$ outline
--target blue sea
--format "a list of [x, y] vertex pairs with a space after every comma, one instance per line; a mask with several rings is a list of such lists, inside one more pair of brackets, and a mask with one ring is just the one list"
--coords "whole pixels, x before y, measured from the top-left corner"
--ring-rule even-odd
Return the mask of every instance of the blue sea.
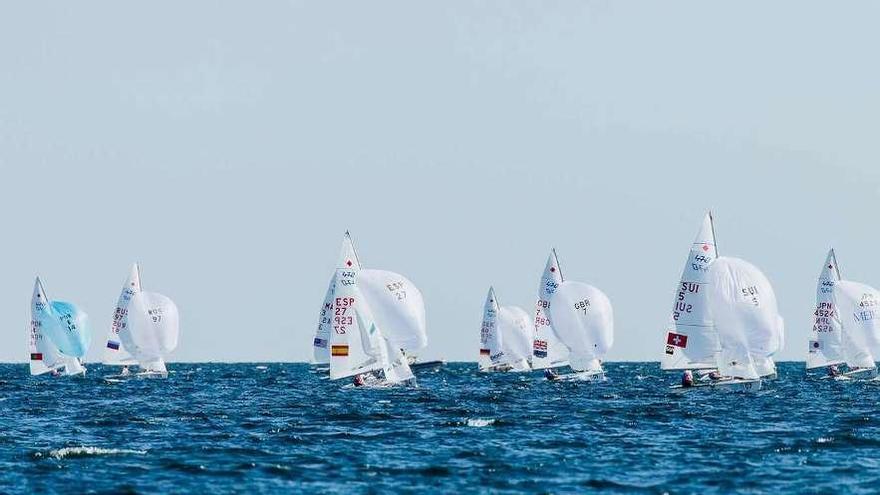
[[657, 363], [609, 363], [607, 383], [545, 382], [539, 373], [479, 375], [471, 363], [452, 363], [440, 371], [418, 374], [419, 388], [375, 390], [347, 388], [311, 372], [306, 364], [171, 364], [169, 379], [106, 383], [101, 377], [115, 371], [93, 364], [86, 379], [30, 378], [24, 365], [0, 365], [0, 493], [295, 492], [324, 493], [699, 493], [763, 492], [876, 493], [880, 490], [880, 382], [843, 382], [805, 379], [802, 363], [782, 363], [779, 378], [754, 395], [701, 389], [676, 396], [666, 389], [677, 377], [660, 373]]

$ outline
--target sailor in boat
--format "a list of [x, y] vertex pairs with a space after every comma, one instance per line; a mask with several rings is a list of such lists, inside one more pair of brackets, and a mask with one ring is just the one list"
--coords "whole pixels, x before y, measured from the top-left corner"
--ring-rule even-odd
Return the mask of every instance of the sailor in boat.
[[365, 385], [366, 384], [366, 380], [365, 379], [364, 374], [359, 374], [354, 376], [353, 383], [355, 387], [361, 387]]
[[544, 372], [545, 377], [547, 380], [554, 381], [558, 379], [559, 377], [558, 373], [555, 369], [551, 368], [546, 368]]
[[51, 376], [56, 377], [62, 376], [61, 375], [61, 373], [57, 370], [59, 369], [52, 369], [51, 374]]
[[694, 387], [694, 382], [693, 373], [689, 370], [685, 370], [682, 375], [681, 384], [682, 387], [685, 388]]

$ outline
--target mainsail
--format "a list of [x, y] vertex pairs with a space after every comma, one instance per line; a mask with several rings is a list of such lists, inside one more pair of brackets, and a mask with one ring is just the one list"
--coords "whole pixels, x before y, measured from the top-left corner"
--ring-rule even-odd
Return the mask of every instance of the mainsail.
[[719, 371], [726, 376], [749, 379], [753, 379], [774, 373], [775, 369], [771, 358], [782, 342], [782, 320], [778, 312], [775, 295], [769, 282], [760, 270], [742, 259], [721, 257], [712, 263], [709, 273], [710, 301], [712, 315], [721, 345], [721, 353], [718, 363]]
[[130, 365], [137, 364], [137, 360], [128, 352], [123, 344], [119, 335], [120, 331], [127, 327], [129, 307], [132, 297], [141, 290], [139, 267], [135, 263], [131, 268], [130, 273], [124, 284], [117, 302], [104, 351], [103, 361], [104, 365]]
[[806, 363], [806, 368], [810, 369], [829, 366], [844, 363], [845, 359], [842, 338], [841, 322], [834, 301], [834, 287], [841, 279], [835, 253], [832, 248], [828, 253], [818, 279], [816, 293], [816, 305], [809, 342]]
[[322, 306], [319, 315], [319, 320], [315, 336], [313, 340], [313, 364], [330, 364], [330, 350], [329, 345], [330, 335], [333, 325], [333, 302], [336, 279], [335, 272], [328, 286]]
[[64, 373], [70, 375], [81, 373], [85, 371], [80, 361], [87, 351], [91, 340], [91, 334], [87, 315], [69, 302], [49, 300], [39, 278], [36, 278], [31, 307], [31, 322], [29, 333], [30, 372], [33, 376], [50, 371], [64, 369]]
[[870, 368], [875, 367], [875, 355], [880, 345], [880, 293], [874, 288], [865, 284], [841, 280], [835, 284], [833, 291], [833, 303], [839, 314], [842, 330], [842, 337], [843, 349], [847, 365], [851, 368]]
[[549, 315], [554, 329], [561, 340], [570, 351], [569, 358], [571, 368], [576, 371], [601, 371], [601, 361], [613, 343], [613, 313], [610, 301], [604, 293], [595, 287], [580, 282], [564, 281], [550, 299]]
[[664, 352], [661, 359], [661, 370], [714, 368], [719, 350], [718, 335], [714, 327], [707, 297], [709, 290], [707, 276], [710, 266], [717, 257], [713, 218], [710, 211], [704, 218], [700, 229], [693, 243], [677, 288], [670, 323], [664, 334]]
[[494, 288], [490, 287], [484, 304], [483, 315], [481, 326], [480, 343], [479, 368], [485, 370], [498, 365], [504, 356], [502, 349], [502, 336], [498, 327], [498, 314], [500, 309], [495, 293]]
[[60, 369], [65, 366], [65, 357], [61, 355], [57, 348], [49, 339], [44, 330], [46, 325], [54, 324], [48, 299], [38, 278], [35, 284], [31, 306], [31, 315], [29, 337], [30, 369], [31, 375], [39, 375], [51, 371]]
[[543, 273], [538, 290], [538, 297], [535, 308], [534, 326], [535, 330], [532, 365], [533, 369], [540, 369], [564, 366], [568, 364], [569, 349], [563, 345], [553, 328], [548, 313], [551, 304], [550, 299], [562, 283], [563, 279], [555, 249], [550, 254]]

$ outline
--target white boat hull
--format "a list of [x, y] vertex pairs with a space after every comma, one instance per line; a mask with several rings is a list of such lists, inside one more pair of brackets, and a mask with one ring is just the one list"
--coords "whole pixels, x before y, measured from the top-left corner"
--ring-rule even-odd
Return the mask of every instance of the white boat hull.
[[708, 388], [713, 389], [717, 389], [721, 391], [740, 392], [756, 392], [762, 389], [762, 383], [760, 379], [724, 379], [708, 382], [698, 382], [691, 386], [687, 387], [680, 385], [675, 385], [669, 388], [674, 392], [681, 393], [689, 390], [704, 389]]
[[841, 375], [854, 380], [868, 380], [872, 379], [877, 378], [878, 374], [877, 368], [864, 368], [855, 370], [847, 371]]
[[568, 381], [591, 382], [599, 382], [606, 381], [607, 379], [603, 370], [598, 371], [590, 371], [574, 372], [557, 375], [558, 376], [551, 381]]
[[166, 379], [168, 376], [168, 372], [154, 371], [144, 371], [144, 372], [121, 374], [104, 376], [104, 380], [112, 382], [119, 382], [134, 379]]

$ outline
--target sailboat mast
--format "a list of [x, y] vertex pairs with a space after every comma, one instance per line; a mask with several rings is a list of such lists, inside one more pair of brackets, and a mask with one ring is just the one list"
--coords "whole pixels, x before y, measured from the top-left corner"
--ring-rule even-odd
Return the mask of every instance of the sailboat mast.
[[716, 258], [718, 255], [718, 251], [717, 240], [715, 232], [714, 223], [714, 217], [712, 212], [710, 209], [709, 213], [710, 225], [712, 234], [713, 242], [715, 248], [716, 254]]
[[37, 276], [37, 280], [39, 287], [39, 291], [41, 295], [45, 298], [44, 304], [48, 305], [48, 304], [50, 300], [42, 282], [42, 280], [38, 277]]
[[837, 261], [836, 257], [836, 253], [832, 247], [831, 250], [831, 257], [833, 261], [833, 264], [836, 275], [838, 280], [842, 279], [839, 268], [839, 264]]
[[355, 259], [359, 267], [361, 265], [357, 251], [352, 239], [349, 231], [347, 229], [345, 233], [345, 234], [348, 238], [351, 244], [353, 252], [354, 252]]
[[564, 279], [563, 275], [556, 251], [554, 246], [554, 248], [552, 248], [552, 253], [557, 266], [559, 270], [559, 274], [560, 280], [564, 281]]

